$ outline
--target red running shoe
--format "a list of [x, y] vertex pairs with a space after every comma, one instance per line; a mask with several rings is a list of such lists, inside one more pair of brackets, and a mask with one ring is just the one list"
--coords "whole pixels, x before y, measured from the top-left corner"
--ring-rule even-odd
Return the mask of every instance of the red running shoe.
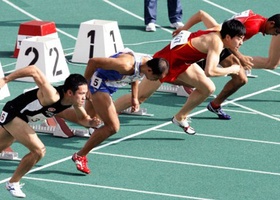
[[87, 165], [88, 160], [87, 160], [86, 156], [80, 156], [76, 154], [78, 153], [74, 153], [72, 157], [73, 162], [75, 162], [77, 169], [78, 170], [84, 173], [89, 174], [90, 172], [90, 170]]

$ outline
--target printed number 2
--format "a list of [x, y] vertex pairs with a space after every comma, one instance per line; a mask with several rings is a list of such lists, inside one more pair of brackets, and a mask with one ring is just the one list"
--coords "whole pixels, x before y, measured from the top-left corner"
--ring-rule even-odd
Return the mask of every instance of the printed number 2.
[[[57, 65], [59, 57], [59, 55], [58, 51], [56, 47], [52, 48], [51, 48], [49, 52], [49, 55], [52, 56], [52, 52], [55, 51], [56, 55], [56, 57], [53, 69], [53, 76], [57, 76], [62, 74], [62, 70], [57, 70]], [[34, 53], [34, 57], [32, 61], [28, 64], [30, 65], [33, 65], [38, 61], [39, 57], [39, 53], [37, 49], [33, 47], [28, 47], [30, 48], [26, 49], [25, 54], [27, 56], [32, 52]]]
[[62, 70], [57, 70], [57, 65], [59, 57], [59, 55], [58, 51], [56, 47], [52, 48], [51, 47], [49, 54], [51, 56], [52, 56], [52, 52], [55, 51], [56, 55], [56, 57], [53, 70], [53, 76], [57, 76], [62, 74]]
[[34, 54], [34, 58], [33, 59], [29, 64], [29, 65], [33, 65], [38, 61], [39, 57], [39, 53], [37, 49], [33, 47], [28, 47], [30, 48], [26, 49], [25, 54], [27, 57], [30, 53], [31, 52], [35, 53]]

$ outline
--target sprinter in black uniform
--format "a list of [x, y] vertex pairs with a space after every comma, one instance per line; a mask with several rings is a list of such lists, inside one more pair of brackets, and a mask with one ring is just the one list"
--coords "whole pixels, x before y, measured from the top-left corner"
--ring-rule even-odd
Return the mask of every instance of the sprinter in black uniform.
[[33, 77], [34, 80], [38, 88], [27, 92], [6, 103], [0, 116], [0, 152], [7, 148], [16, 140], [28, 148], [30, 152], [23, 157], [19, 165], [11, 178], [6, 184], [6, 188], [14, 196], [23, 198], [26, 196], [22, 191], [19, 182], [22, 177], [45, 155], [45, 146], [28, 123], [46, 119], [55, 115], [63, 116], [64, 112], [68, 112], [72, 106], [71, 110], [75, 110], [79, 123], [80, 124], [86, 127], [92, 127], [96, 125], [95, 120], [90, 117], [86, 112], [83, 106], [85, 101], [88, 88], [86, 79], [81, 74], [71, 74], [65, 81], [63, 86], [53, 87], [47, 80], [43, 73], [35, 66], [32, 65], [15, 71], [4, 78], [0, 78], [0, 89], [9, 82], [18, 78], [25, 77]]

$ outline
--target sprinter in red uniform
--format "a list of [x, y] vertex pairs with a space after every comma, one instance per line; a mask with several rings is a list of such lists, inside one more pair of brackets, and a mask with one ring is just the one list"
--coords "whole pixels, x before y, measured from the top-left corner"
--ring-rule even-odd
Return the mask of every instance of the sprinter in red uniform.
[[[245, 41], [257, 34], [260, 33], [264, 35], [273, 35], [270, 46], [269, 51], [269, 56], [268, 58], [257, 56], [253, 57], [247, 56], [242, 55], [238, 50], [232, 49], [229, 50], [225, 49], [222, 53], [220, 57], [220, 65], [224, 67], [230, 66], [235, 62], [240, 63], [244, 68], [241, 69], [239, 74], [235, 75], [231, 75], [232, 79], [225, 85], [223, 89], [211, 103], [207, 105], [208, 110], [218, 115], [219, 119], [231, 119], [231, 117], [222, 110], [221, 105], [228, 97], [234, 93], [241, 87], [247, 83], [248, 79], [244, 69], [251, 69], [252, 67], [256, 69], [275, 69], [280, 63], [280, 35], [278, 35], [280, 32], [280, 14], [276, 14], [268, 18], [255, 13], [251, 9], [237, 14], [229, 18], [238, 20], [243, 23], [246, 29], [246, 32], [244, 40]], [[187, 21], [183, 27], [173, 32], [173, 36], [177, 35], [181, 30], [188, 30], [194, 25], [202, 21], [207, 28], [220, 27], [216, 20], [207, 13], [203, 11], [200, 11], [195, 14]], [[205, 61], [203, 61], [198, 64], [203, 68], [205, 67]]]

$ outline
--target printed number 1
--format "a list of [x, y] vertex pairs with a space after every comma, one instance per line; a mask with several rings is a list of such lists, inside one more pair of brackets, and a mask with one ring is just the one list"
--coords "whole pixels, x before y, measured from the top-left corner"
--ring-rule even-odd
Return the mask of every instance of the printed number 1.
[[94, 48], [95, 34], [95, 30], [91, 30], [90, 33], [89, 31], [87, 37], [90, 37], [90, 45], [89, 58], [92, 58], [94, 54]]
[[[90, 45], [89, 54], [89, 58], [92, 58], [94, 54], [94, 50], [95, 34], [95, 30], [90, 30], [92, 31], [88, 32], [87, 37], [90, 38]], [[114, 47], [115, 53], [117, 52], [117, 48], [115, 39], [114, 32], [113, 30], [110, 31], [110, 35], [112, 38]]]
[[116, 43], [113, 30], [111, 31], [110, 32], [110, 36], [112, 37], [115, 51], [116, 54], [117, 50]]

